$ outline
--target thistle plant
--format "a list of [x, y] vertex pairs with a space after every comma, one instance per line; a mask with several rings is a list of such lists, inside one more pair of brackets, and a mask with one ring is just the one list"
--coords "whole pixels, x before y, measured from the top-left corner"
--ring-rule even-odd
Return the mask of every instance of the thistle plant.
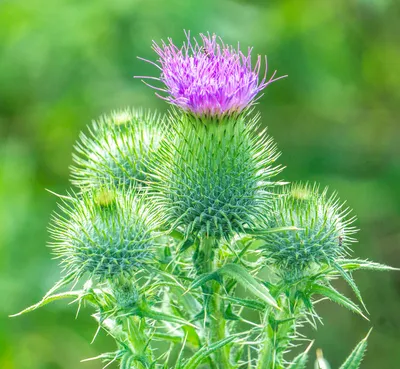
[[[79, 306], [86, 305], [93, 309], [98, 331], [102, 330], [115, 339], [115, 349], [95, 357], [107, 365], [117, 362], [120, 369], [241, 369], [306, 369], [312, 341], [302, 334], [302, 327], [308, 324], [318, 330], [321, 320], [317, 306], [322, 297], [367, 319], [368, 313], [352, 274], [358, 270], [392, 270], [388, 266], [352, 257], [352, 245], [356, 231], [351, 211], [333, 194], [315, 184], [288, 184], [277, 179], [283, 168], [275, 163], [280, 155], [274, 142], [261, 127], [261, 118], [254, 107], [261, 91], [283, 77], [267, 76], [267, 64], [264, 75], [260, 76], [263, 63], [260, 55], [252, 65], [250, 48], [246, 52], [223, 43], [216, 35], [201, 35], [198, 40], [187, 35], [187, 39], [180, 48], [171, 41], [152, 44], [159, 60], [149, 62], [160, 70], [160, 77], [142, 77], [143, 81], [156, 80], [156, 94], [172, 106], [167, 116], [132, 109], [116, 112], [95, 121], [87, 134], [82, 134], [75, 150], [72, 183], [77, 187], [65, 195], [60, 195], [60, 211], [54, 214], [51, 224], [52, 248], [63, 269], [62, 277], [40, 302], [24, 310], [20, 314], [34, 310], [54, 300], [73, 299]], [[365, 352], [367, 341], [364, 337], [339, 369], [358, 369]], [[353, 291], [357, 303], [337, 290], [332, 283], [339, 278], [345, 279]], [[308, 340], [304, 351], [296, 356], [290, 350]], [[319, 352], [315, 367], [326, 367], [326, 361]]]

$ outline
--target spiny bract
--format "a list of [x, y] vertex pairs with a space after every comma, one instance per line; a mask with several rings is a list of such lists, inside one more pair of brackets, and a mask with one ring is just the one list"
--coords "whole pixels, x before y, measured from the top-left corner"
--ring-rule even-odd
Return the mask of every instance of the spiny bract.
[[86, 273], [92, 276], [96, 276], [101, 280], [130, 275], [152, 259], [152, 249], [155, 245], [153, 230], [155, 225], [152, 208], [140, 197], [129, 192], [123, 193], [107, 189], [101, 189], [94, 192], [86, 192], [77, 198], [73, 197], [63, 197], [60, 206], [63, 214], [53, 216], [50, 232], [54, 241], [51, 245], [54, 249], [55, 253], [61, 260], [61, 264], [67, 273], [73, 273], [77, 279]]
[[244, 232], [246, 227], [253, 227], [267, 215], [270, 199], [269, 189], [272, 184], [269, 179], [281, 170], [272, 166], [278, 156], [275, 145], [265, 133], [257, 134], [258, 116], [252, 117], [247, 113], [231, 119], [202, 119], [183, 114], [171, 117], [171, 132], [165, 139], [160, 148], [154, 171], [157, 178], [155, 189], [154, 200], [163, 213], [167, 227], [182, 231], [186, 236], [195, 235], [202, 237], [228, 238], [235, 233]]
[[84, 190], [99, 187], [110, 184], [127, 188], [136, 188], [145, 186], [148, 179], [149, 164], [153, 158], [154, 153], [157, 149], [162, 138], [162, 121], [159, 115], [140, 110], [136, 111], [129, 109], [117, 111], [107, 116], [102, 116], [98, 121], [94, 121], [88, 136], [82, 133], [76, 147], [76, 152], [73, 156], [76, 166], [72, 166], [72, 182]]
[[274, 264], [284, 272], [302, 273], [314, 264], [328, 264], [347, 254], [350, 243], [356, 241], [350, 236], [357, 231], [351, 225], [356, 218], [346, 218], [351, 211], [341, 205], [336, 194], [328, 197], [326, 187], [320, 194], [318, 185], [293, 184], [281, 190], [281, 195], [274, 203], [273, 209], [267, 227], [274, 228], [293, 226], [300, 229], [296, 231], [291, 231], [271, 233], [265, 236], [265, 244], [264, 249], [270, 262]]

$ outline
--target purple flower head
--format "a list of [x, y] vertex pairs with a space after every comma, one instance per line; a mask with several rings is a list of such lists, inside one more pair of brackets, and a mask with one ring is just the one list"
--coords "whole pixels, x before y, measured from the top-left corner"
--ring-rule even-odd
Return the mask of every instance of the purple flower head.
[[215, 34], [209, 35], [200, 34], [201, 44], [195, 38], [191, 42], [190, 33], [186, 33], [187, 40], [180, 49], [173, 43], [172, 39], [168, 38], [168, 43], [162, 42], [161, 47], [153, 40], [153, 48], [159, 57], [159, 65], [150, 61], [146, 60], [156, 66], [161, 70], [160, 78], [148, 77], [141, 77], [162, 81], [166, 88], [159, 88], [149, 85], [151, 87], [168, 94], [165, 96], [158, 96], [186, 111], [190, 112], [198, 116], [221, 116], [227, 114], [238, 113], [255, 102], [257, 94], [271, 83], [286, 76], [275, 78], [276, 70], [268, 80], [266, 63], [264, 76], [260, 79], [261, 55], [257, 56], [256, 64], [252, 68], [251, 57], [252, 48], [248, 48], [247, 54], [242, 53], [238, 45], [237, 49], [225, 44]]

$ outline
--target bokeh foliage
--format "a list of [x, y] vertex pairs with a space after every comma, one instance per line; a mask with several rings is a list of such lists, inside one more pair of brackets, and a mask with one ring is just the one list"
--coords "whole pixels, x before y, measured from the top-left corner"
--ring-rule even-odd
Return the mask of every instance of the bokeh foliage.
[[[318, 181], [337, 190], [358, 215], [359, 243], [355, 248], [357, 256], [400, 267], [400, 124], [398, 118], [400, 111], [400, 3], [395, 0], [201, 0], [84, 0], [2, 0], [0, 4], [0, 332], [0, 367], [6, 369], [34, 369], [99, 368], [100, 362], [78, 364], [79, 360], [109, 349], [111, 341], [104, 337], [91, 346], [86, 344], [95, 332], [95, 323], [84, 313], [74, 322], [75, 307], [56, 304], [16, 320], [7, 319], [8, 315], [38, 300], [59, 277], [56, 261], [50, 260], [49, 251], [44, 245], [49, 238], [46, 229], [51, 212], [56, 206], [56, 198], [44, 189], [62, 193], [67, 189], [72, 147], [80, 131], [94, 118], [111, 110], [133, 105], [164, 110], [166, 105], [132, 76], [157, 74], [152, 66], [135, 57], [155, 58], [150, 49], [151, 41], [172, 36], [176, 41], [184, 39], [182, 29], [190, 29], [193, 33], [210, 31], [220, 34], [226, 42], [234, 43], [239, 39], [242, 46], [253, 45], [256, 53], [269, 55], [269, 66], [290, 77], [268, 87], [259, 105], [263, 121], [283, 152], [280, 163], [289, 166], [282, 174], [283, 179]], [[356, 277], [372, 317], [371, 323], [375, 328], [370, 338], [368, 358], [362, 368], [396, 368], [400, 360], [400, 317], [400, 275], [395, 273], [382, 274], [360, 273]], [[320, 306], [325, 324], [314, 336], [333, 366], [337, 367], [354, 345], [368, 330], [368, 323], [327, 303]]]

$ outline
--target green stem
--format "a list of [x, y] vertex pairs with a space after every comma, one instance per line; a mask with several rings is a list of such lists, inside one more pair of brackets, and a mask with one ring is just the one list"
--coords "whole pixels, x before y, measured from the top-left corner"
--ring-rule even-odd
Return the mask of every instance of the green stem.
[[269, 324], [269, 320], [270, 310], [268, 309], [265, 314], [263, 320], [264, 329], [263, 336], [264, 336], [260, 352], [259, 353], [257, 365], [257, 369], [267, 369], [271, 368], [271, 364], [273, 361], [274, 350], [273, 339], [273, 333], [272, 329]]
[[[204, 305], [207, 310], [207, 320], [209, 332], [208, 337], [208, 343], [209, 345], [218, 341], [226, 337], [226, 322], [224, 318], [222, 301], [220, 295], [221, 287], [218, 282], [213, 281], [208, 285], [203, 287], [204, 299]], [[218, 259], [215, 254], [218, 250], [218, 241], [214, 238], [205, 238], [201, 240], [198, 252], [196, 256], [195, 264], [199, 275], [205, 273], [210, 273], [214, 271], [218, 268]], [[229, 369], [233, 368], [229, 360], [230, 354], [230, 347], [227, 345], [215, 352], [215, 364], [218, 369]]]
[[287, 349], [290, 343], [292, 334], [295, 327], [294, 313], [288, 300], [285, 296], [278, 300], [278, 304], [281, 310], [271, 309], [266, 310], [263, 321], [264, 329], [264, 336], [257, 364], [257, 369], [283, 369], [283, 354]]
[[150, 366], [153, 361], [152, 353], [148, 344], [149, 340], [145, 332], [145, 320], [136, 316], [131, 316], [126, 319], [128, 336], [129, 346], [133, 354], [142, 359], [143, 363], [136, 361], [133, 368], [138, 369], [144, 369], [149, 366]]

